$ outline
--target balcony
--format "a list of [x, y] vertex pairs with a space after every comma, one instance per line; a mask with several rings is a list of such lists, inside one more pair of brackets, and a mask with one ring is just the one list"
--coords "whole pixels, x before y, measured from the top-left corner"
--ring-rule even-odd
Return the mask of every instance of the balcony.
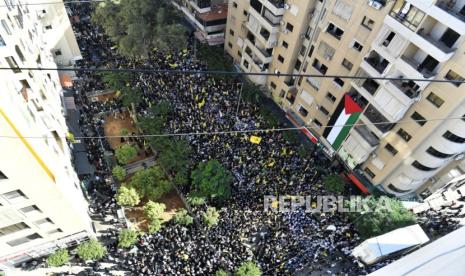
[[247, 39], [245, 41], [245, 52], [255, 61], [259, 61], [256, 63], [267, 64], [271, 62], [272, 62], [272, 54], [254, 44], [251, 40]]
[[385, 59], [375, 51], [371, 51], [369, 55], [368, 56], [364, 58], [365, 62], [367, 63], [381, 75], [382, 75], [388, 66], [389, 65], [389, 61]]
[[415, 82], [411, 81], [392, 80], [388, 82], [397, 89], [399, 90], [405, 95], [411, 99], [413, 99], [417, 98], [420, 94], [420, 92], [421, 92], [419, 87]]
[[368, 144], [372, 147], [379, 145], [379, 138], [368, 129], [367, 126], [363, 125], [359, 125], [359, 126], [354, 127], [354, 129]]
[[375, 126], [378, 129], [383, 133], [385, 133], [393, 128], [396, 124], [389, 122], [389, 120], [380, 113], [374, 106], [370, 104], [365, 111], [364, 114]]
[[411, 67], [423, 76], [423, 78], [428, 79], [433, 78], [436, 74], [433, 70], [428, 68], [423, 65], [423, 62], [419, 62], [416, 60], [414, 58], [403, 55], [402, 57], [401, 55], [401, 59]]
[[[463, 22], [465, 22], [465, 6], [463, 6], [463, 2], [459, 1], [445, 0], [438, 0], [435, 5]], [[460, 3], [462, 3], [462, 6], [460, 6]]]

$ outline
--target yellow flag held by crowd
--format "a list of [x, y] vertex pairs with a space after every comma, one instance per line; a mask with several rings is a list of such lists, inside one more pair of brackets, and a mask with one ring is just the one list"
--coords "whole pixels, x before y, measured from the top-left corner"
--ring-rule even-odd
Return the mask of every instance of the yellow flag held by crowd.
[[255, 136], [251, 136], [250, 138], [250, 142], [254, 144], [260, 144], [260, 143], [262, 139], [261, 137]]
[[116, 97], [120, 97], [121, 95], [121, 91], [119, 90], [117, 90], [115, 95]]
[[177, 68], [178, 66], [178, 64], [169, 64], [169, 66], [173, 69]]
[[73, 133], [69, 132], [67, 132], [66, 136], [67, 140], [74, 144], [76, 143], [75, 137]]
[[202, 101], [198, 103], [199, 108], [202, 108], [205, 104], [205, 99], [202, 99]]

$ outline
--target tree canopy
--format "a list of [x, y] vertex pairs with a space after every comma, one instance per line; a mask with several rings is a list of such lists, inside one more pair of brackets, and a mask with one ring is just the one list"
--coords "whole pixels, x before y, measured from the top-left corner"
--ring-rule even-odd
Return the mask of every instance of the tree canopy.
[[100, 242], [95, 239], [92, 239], [88, 241], [81, 244], [77, 247], [77, 255], [82, 259], [87, 261], [88, 260], [98, 260], [102, 258], [106, 255], [107, 251], [106, 247], [103, 246]]
[[115, 151], [115, 155], [119, 163], [124, 165], [137, 156], [137, 151], [136, 147], [132, 146], [128, 144], [125, 144], [123, 145]]
[[199, 196], [203, 196], [211, 198], [223, 200], [229, 197], [231, 193], [230, 185], [233, 180], [231, 173], [224, 168], [217, 160], [211, 160], [206, 163], [200, 163], [197, 167], [191, 174], [192, 182], [195, 192]]
[[336, 174], [332, 174], [334, 175], [330, 175], [323, 178], [324, 187], [325, 187], [327, 191], [335, 193], [340, 193], [344, 192], [345, 188], [345, 184], [343, 179], [338, 175]]
[[353, 221], [354, 225], [363, 238], [368, 238], [386, 233], [396, 229], [414, 224], [416, 220], [416, 217], [414, 213], [405, 208], [399, 200], [383, 196], [378, 198], [371, 196], [361, 200], [359, 199], [352, 199], [349, 204], [350, 207], [355, 209], [355, 206], [365, 206], [358, 212], [353, 212], [349, 213], [349, 218]]
[[236, 270], [237, 271], [233, 274], [236, 276], [261, 276], [262, 273], [260, 269], [254, 262], [248, 261], [244, 263]]
[[187, 210], [183, 209], [184, 210], [177, 211], [174, 217], [175, 222], [180, 224], [183, 225], [189, 225], [193, 223], [193, 217], [192, 217], [188, 214]]
[[112, 173], [115, 178], [120, 182], [125, 180], [126, 176], [126, 170], [122, 167], [117, 165], [112, 169]]
[[166, 205], [162, 203], [157, 203], [152, 201], [148, 201], [144, 206], [144, 213], [150, 221], [157, 220], [155, 219], [160, 219], [166, 208]]
[[156, 200], [171, 189], [171, 184], [166, 178], [162, 170], [158, 167], [151, 167], [146, 169], [138, 171], [132, 177], [130, 182], [130, 186], [135, 188], [143, 199], [145, 197], [151, 200]]
[[47, 265], [52, 267], [56, 267], [61, 266], [69, 262], [70, 258], [69, 254], [67, 250], [68, 249], [59, 249], [48, 257], [46, 260]]
[[209, 228], [218, 224], [219, 218], [219, 212], [213, 207], [208, 207], [207, 209], [202, 215], [204, 221], [207, 225]]
[[105, 2], [98, 5], [92, 17], [92, 20], [103, 27], [107, 35], [117, 44], [118, 50], [121, 54], [130, 57], [136, 57], [147, 56], [154, 48], [165, 49], [180, 49], [186, 46], [187, 38], [187, 34], [185, 29], [180, 23], [180, 18], [175, 8], [169, 5], [169, 1], [153, 0], [122, 0], [118, 1], [106, 0]]
[[129, 248], [131, 247], [137, 242], [138, 238], [138, 232], [130, 229], [122, 229], [119, 234], [118, 239], [118, 247], [123, 248]]
[[119, 205], [126, 206], [130, 206], [132, 207], [140, 203], [140, 197], [138, 193], [135, 188], [131, 187], [121, 186], [118, 190], [116, 197], [116, 200]]

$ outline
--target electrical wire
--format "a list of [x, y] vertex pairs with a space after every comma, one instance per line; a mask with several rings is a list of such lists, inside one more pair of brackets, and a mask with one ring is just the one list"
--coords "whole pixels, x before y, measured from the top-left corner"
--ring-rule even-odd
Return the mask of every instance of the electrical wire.
[[83, 1], [76, 0], [73, 0], [69, 1], [61, 1], [49, 2], [45, 2], [29, 3], [31, 2], [26, 3], [14, 4], [9, 5], [3, 4], [5, 5], [0, 5], [0, 8], [7, 7], [7, 8], [11, 7], [26, 6], [45, 5], [60, 4], [66, 4], [64, 5], [71, 4], [98, 3], [105, 2], [105, 0], [81, 0]]
[[437, 83], [447, 83], [460, 84], [465, 83], [465, 79], [458, 80], [438, 79], [422, 79], [414, 78], [392, 77], [381, 77], [361, 76], [339, 75], [302, 74], [288, 73], [249, 72], [227, 71], [217, 70], [219, 71], [197, 70], [182, 70], [166, 69], [144, 68], [86, 68], [82, 67], [74, 68], [67, 68], [61, 67], [53, 68], [31, 67], [0, 67], [0, 70], [10, 70], [14, 69], [18, 70], [39, 71], [64, 71], [87, 72], [119, 72], [142, 73], [164, 74], [195, 75], [226, 75], [249, 76], [266, 76], [291, 77], [326, 78], [324, 79], [332, 78], [362, 80], [370, 80], [407, 81]]
[[[448, 117], [433, 119], [411, 120], [402, 120], [395, 123], [388, 123], [384, 122], [376, 123], [358, 123], [346, 125], [326, 125], [321, 127], [304, 125], [299, 127], [281, 128], [252, 129], [248, 130], [229, 130], [223, 131], [201, 132], [168, 133], [156, 134], [119, 135], [103, 136], [78, 136], [72, 137], [77, 140], [90, 139], [100, 139], [123, 138], [139, 138], [162, 137], [171, 137], [194, 136], [203, 136], [237, 134], [257, 133], [268, 132], [277, 132], [292, 131], [310, 129], [318, 130], [322, 128], [344, 127], [347, 126], [354, 127], [359, 126], [378, 125], [399, 124], [416, 123], [436, 121], [461, 120], [465, 120], [465, 115], [461, 117]], [[23, 138], [32, 139], [55, 139], [55, 137], [45, 136], [23, 136]], [[0, 138], [16, 139], [21, 137], [15, 136], [10, 136], [0, 135]], [[60, 137], [66, 139], [69, 137]]]

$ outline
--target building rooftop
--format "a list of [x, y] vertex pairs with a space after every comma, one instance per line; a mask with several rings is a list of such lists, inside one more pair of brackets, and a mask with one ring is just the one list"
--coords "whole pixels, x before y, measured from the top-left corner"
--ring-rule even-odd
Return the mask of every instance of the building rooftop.
[[214, 21], [216, 20], [227, 19], [228, 5], [227, 3], [222, 3], [224, 4], [220, 4], [212, 5], [211, 10], [211, 11], [204, 13], [197, 14], [199, 18], [205, 21]]

